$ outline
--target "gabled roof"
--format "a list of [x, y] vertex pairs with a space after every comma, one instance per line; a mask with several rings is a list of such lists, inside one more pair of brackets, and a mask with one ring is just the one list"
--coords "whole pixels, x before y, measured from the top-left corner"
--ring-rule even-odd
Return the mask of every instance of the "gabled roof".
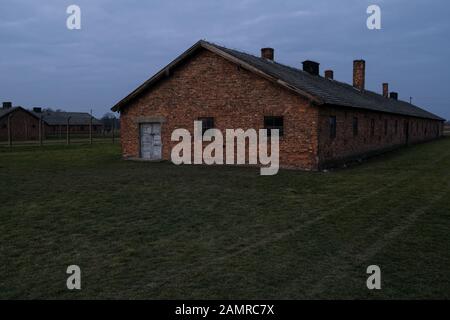
[[[31, 111], [19, 106], [5, 109], [0, 107], [0, 118], [5, 116], [18, 110], [21, 110], [30, 114], [38, 119], [42, 116], [42, 120], [49, 125], [67, 125], [67, 119], [70, 117], [69, 125], [89, 125], [91, 116], [89, 113], [77, 112], [65, 112], [47, 111], [39, 112]], [[102, 125], [103, 123], [99, 120], [93, 117], [92, 118], [92, 125]]]
[[5, 108], [0, 108], [0, 118], [2, 118], [16, 111], [21, 110], [32, 115], [34, 117], [35, 117], [39, 118], [32, 112], [19, 106], [15, 106], [17, 107]]
[[[49, 125], [67, 125], [67, 120], [70, 116], [69, 125], [89, 125], [91, 116], [89, 113], [81, 112], [64, 112], [48, 111], [36, 112], [32, 111], [32, 113], [38, 117], [42, 116], [43, 121]], [[102, 125], [102, 122], [92, 116], [92, 121], [93, 125]]]
[[15, 110], [19, 108], [17, 107], [14, 107], [10, 108], [0, 108], [0, 118], [4, 117], [5, 116]]
[[198, 49], [203, 48], [215, 53], [230, 61], [239, 65], [242, 67], [309, 99], [319, 105], [326, 104], [331, 105], [364, 109], [438, 120], [445, 120], [415, 105], [399, 100], [387, 98], [377, 93], [366, 90], [361, 91], [348, 84], [334, 80], [325, 79], [324, 77], [312, 75], [302, 70], [291, 67], [246, 53], [227, 48], [208, 42], [201, 40], [178, 57], [167, 66], [145, 82], [123, 99], [116, 104], [112, 109], [114, 111], [119, 111], [135, 98], [161, 79], [170, 75], [170, 69], [175, 67], [181, 62], [195, 53]]

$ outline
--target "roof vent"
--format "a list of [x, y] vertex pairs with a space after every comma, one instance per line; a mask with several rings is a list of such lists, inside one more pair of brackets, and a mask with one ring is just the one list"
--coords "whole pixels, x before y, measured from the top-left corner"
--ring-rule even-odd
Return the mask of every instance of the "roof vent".
[[2, 105], [3, 109], [8, 109], [12, 108], [12, 102], [3, 102]]
[[365, 61], [361, 59], [362, 60], [354, 60], [353, 63], [353, 87], [354, 87], [362, 92], [365, 88]]
[[383, 83], [382, 86], [382, 92], [384, 97], [387, 98], [388, 98], [389, 94], [389, 90], [388, 83]]
[[326, 70], [324, 74], [325, 78], [328, 79], [333, 80], [334, 78], [334, 74], [333, 70]]
[[396, 92], [391, 92], [390, 94], [390, 98], [396, 100], [398, 100], [398, 93]]
[[274, 59], [274, 49], [272, 48], [262, 48], [261, 51], [261, 58], [262, 58], [273, 61]]
[[319, 74], [319, 63], [309, 60], [307, 60], [302, 62], [303, 66], [303, 71], [308, 72], [309, 74], [318, 76]]

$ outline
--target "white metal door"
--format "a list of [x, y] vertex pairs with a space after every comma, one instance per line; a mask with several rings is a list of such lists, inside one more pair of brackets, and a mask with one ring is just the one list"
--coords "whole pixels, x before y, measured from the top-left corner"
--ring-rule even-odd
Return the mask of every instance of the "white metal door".
[[160, 160], [162, 156], [162, 152], [161, 133], [161, 123], [145, 123], [140, 125], [140, 132], [141, 158], [151, 160]]

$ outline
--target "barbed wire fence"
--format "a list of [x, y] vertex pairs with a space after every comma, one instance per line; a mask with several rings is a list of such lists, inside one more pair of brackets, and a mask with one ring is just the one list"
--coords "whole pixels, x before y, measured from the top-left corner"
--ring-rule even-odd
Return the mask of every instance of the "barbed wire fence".
[[444, 126], [444, 135], [446, 136], [450, 136], [450, 122], [447, 122]]
[[65, 118], [65, 124], [55, 124], [47, 123], [41, 115], [37, 120], [24, 119], [12, 113], [0, 120], [0, 147], [29, 146], [36, 146], [40, 147], [48, 145], [94, 144], [99, 143], [117, 143], [120, 136], [120, 126], [118, 126], [118, 119], [114, 117], [100, 121], [91, 116], [85, 121], [79, 121], [73, 122], [71, 116]]

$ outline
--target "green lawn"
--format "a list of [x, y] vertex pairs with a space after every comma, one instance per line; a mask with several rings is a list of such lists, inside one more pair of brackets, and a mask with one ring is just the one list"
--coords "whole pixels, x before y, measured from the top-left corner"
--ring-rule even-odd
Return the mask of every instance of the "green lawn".
[[[323, 173], [282, 170], [275, 176], [260, 176], [257, 168], [235, 167], [175, 166], [169, 163], [130, 162], [121, 160], [119, 146], [112, 144], [33, 147], [0, 148], [0, 298], [141, 298], [146, 299], [177, 298], [291, 299], [310, 298], [450, 298], [450, 137], [438, 141], [402, 149], [374, 159], [354, 168]], [[82, 268], [82, 291], [66, 290], [66, 267], [73, 263]], [[382, 291], [369, 291], [366, 287], [366, 267], [372, 264], [380, 265], [382, 273]]]

